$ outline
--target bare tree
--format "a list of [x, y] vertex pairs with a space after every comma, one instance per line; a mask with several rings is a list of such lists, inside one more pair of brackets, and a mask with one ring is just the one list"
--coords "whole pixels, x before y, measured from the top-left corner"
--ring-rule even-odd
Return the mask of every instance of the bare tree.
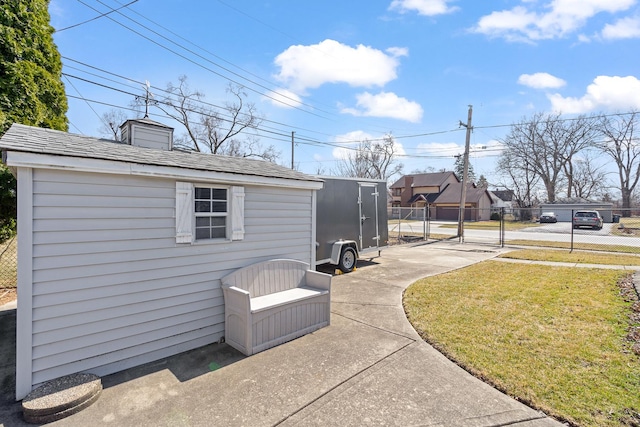
[[112, 109], [106, 112], [101, 115], [102, 126], [97, 130], [101, 133], [99, 134], [116, 141], [121, 141], [120, 127], [128, 118], [127, 114], [120, 110], [116, 109]]
[[571, 186], [576, 197], [587, 199], [597, 197], [602, 195], [606, 187], [606, 173], [602, 169], [602, 168], [593, 164], [593, 159], [588, 156], [575, 161], [575, 166], [572, 167], [572, 173]]
[[560, 114], [550, 114], [538, 113], [531, 117], [512, 125], [509, 134], [502, 142], [505, 146], [504, 156], [509, 156], [508, 163], [511, 167], [524, 167], [527, 173], [533, 172], [540, 180], [545, 187], [548, 202], [554, 202], [562, 189], [566, 188], [567, 196], [571, 196], [573, 173], [573, 158], [584, 149], [594, 146], [596, 133], [593, 117], [581, 116], [572, 120], [561, 119]]
[[326, 174], [326, 170], [324, 166], [320, 164], [319, 164], [315, 166], [315, 170], [314, 174], [317, 175], [324, 175]]
[[201, 91], [191, 89], [188, 84], [186, 76], [180, 76], [178, 85], [169, 83], [167, 87], [168, 96], [158, 103], [158, 107], [169, 116], [184, 126], [186, 133], [176, 139], [176, 145], [202, 152], [242, 157], [257, 157], [274, 162], [280, 155], [273, 146], [263, 148], [255, 134], [251, 132], [256, 130], [262, 122], [254, 103], [246, 103], [247, 94], [243, 87], [230, 84], [226, 90], [233, 100], [218, 107], [213, 106], [204, 102], [205, 95]]
[[539, 185], [540, 179], [528, 162], [525, 157], [524, 161], [514, 153], [510, 151], [505, 151], [498, 160], [497, 167], [497, 172], [503, 176], [503, 182], [499, 185], [514, 191], [519, 208], [529, 208], [535, 205], [537, 201], [537, 192]]
[[[598, 172], [589, 161], [589, 157], [584, 157], [583, 162], [574, 162], [574, 158], [580, 153], [584, 153], [589, 149], [595, 147], [598, 134], [597, 117], [581, 115], [574, 119], [556, 122], [554, 124], [561, 123], [556, 132], [550, 132], [549, 137], [559, 139], [553, 144], [559, 148], [559, 153], [563, 160], [563, 168], [567, 184], [567, 197], [572, 197], [572, 191], [580, 189], [584, 191], [595, 184], [592, 179], [589, 183], [589, 178], [584, 176], [585, 171], [584, 166], [590, 166], [586, 172]], [[579, 178], [584, 180], [577, 185], [573, 185], [578, 172], [583, 174]], [[574, 171], [574, 163], [580, 166], [578, 171]], [[590, 192], [592, 192], [597, 188], [592, 188]]]
[[392, 176], [401, 172], [403, 168], [402, 164], [397, 162], [397, 148], [391, 135], [386, 135], [382, 141], [377, 141], [365, 140], [360, 142], [357, 149], [348, 153], [337, 165], [336, 170], [336, 174], [341, 176], [387, 180]]
[[[412, 171], [411, 172], [412, 175], [418, 174], [429, 173], [434, 173], [436, 172], [436, 168], [432, 166], [428, 166], [422, 169], [417, 168]], [[439, 171], [442, 172], [446, 171], [443, 169]]]
[[619, 114], [612, 116], [602, 116], [600, 119], [600, 130], [605, 139], [598, 147], [615, 161], [617, 167], [622, 199], [623, 216], [630, 216], [630, 211], [633, 193], [637, 185], [640, 178], [640, 147], [634, 133], [640, 118], [638, 111], [634, 111], [628, 114]]

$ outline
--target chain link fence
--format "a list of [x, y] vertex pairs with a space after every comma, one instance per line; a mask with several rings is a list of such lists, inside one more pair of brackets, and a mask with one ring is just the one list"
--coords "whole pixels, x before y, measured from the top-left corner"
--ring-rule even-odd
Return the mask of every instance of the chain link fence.
[[394, 244], [415, 241], [426, 241], [450, 239], [466, 242], [500, 246], [508, 245], [545, 247], [572, 250], [584, 250], [632, 253], [640, 253], [640, 218], [636, 211], [616, 209], [600, 209], [595, 219], [591, 214], [581, 213], [592, 209], [557, 209], [553, 211], [543, 211], [539, 208], [464, 209], [465, 220], [460, 225], [458, 218], [460, 213], [457, 207], [439, 207], [438, 209], [426, 208], [391, 208], [388, 213], [389, 221], [389, 236], [390, 244]]
[[17, 285], [17, 237], [15, 235], [0, 243], [0, 301], [2, 301], [3, 296], [9, 292], [13, 291]]
[[[465, 220], [461, 225], [458, 220], [459, 214], [459, 207], [393, 208], [388, 209], [389, 245], [420, 241], [433, 241], [451, 239], [459, 241], [497, 246], [526, 246], [545, 247], [572, 250], [585, 250], [619, 252], [640, 254], [640, 216], [637, 210], [608, 209], [598, 211], [602, 219], [602, 224], [576, 224], [574, 218], [577, 212], [584, 209], [557, 209], [553, 211], [554, 216], [549, 218], [540, 208], [465, 209]], [[0, 296], [15, 289], [17, 284], [17, 236], [13, 236], [0, 243]]]

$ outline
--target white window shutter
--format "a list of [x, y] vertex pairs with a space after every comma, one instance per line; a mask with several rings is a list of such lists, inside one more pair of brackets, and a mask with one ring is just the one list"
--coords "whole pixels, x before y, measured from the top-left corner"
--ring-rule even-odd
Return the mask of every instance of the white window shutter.
[[244, 187], [234, 186], [231, 189], [231, 225], [232, 233], [231, 240], [243, 240], [244, 236], [244, 196], [245, 198]]
[[193, 190], [193, 186], [191, 183], [181, 182], [176, 182], [176, 243], [192, 243], [193, 239], [194, 204]]

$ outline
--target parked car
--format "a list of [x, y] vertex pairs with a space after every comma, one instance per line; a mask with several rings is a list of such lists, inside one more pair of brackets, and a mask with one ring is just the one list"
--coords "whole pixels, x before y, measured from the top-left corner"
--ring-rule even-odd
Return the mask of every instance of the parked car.
[[553, 212], [544, 212], [540, 215], [539, 222], [542, 223], [556, 223], [557, 221], [557, 217], [555, 213]]
[[603, 226], [603, 220], [598, 211], [575, 211], [573, 218], [573, 228], [576, 229], [580, 227], [590, 227], [593, 229], [600, 230]]

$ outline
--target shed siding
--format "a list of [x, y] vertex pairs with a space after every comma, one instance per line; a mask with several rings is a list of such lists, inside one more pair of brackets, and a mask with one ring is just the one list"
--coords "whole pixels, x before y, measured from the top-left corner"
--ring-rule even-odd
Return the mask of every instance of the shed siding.
[[242, 241], [198, 242], [191, 244], [175, 244], [175, 180], [35, 169], [33, 176], [33, 330], [32, 341], [33, 385], [74, 372], [88, 371], [103, 375], [217, 341], [224, 333], [224, 303], [219, 279], [236, 268], [273, 258], [291, 258], [312, 263], [312, 190], [283, 189], [271, 187], [245, 187], [245, 235]]

